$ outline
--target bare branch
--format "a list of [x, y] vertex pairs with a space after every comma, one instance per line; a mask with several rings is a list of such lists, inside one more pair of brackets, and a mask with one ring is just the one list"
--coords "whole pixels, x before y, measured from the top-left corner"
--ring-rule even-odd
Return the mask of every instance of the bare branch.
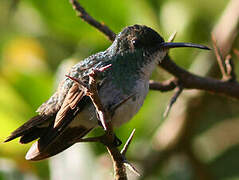
[[126, 168], [124, 164], [124, 159], [122, 155], [117, 148], [117, 147], [108, 146], [107, 144], [107, 149], [112, 159], [114, 168], [114, 172], [115, 180], [127, 180]]
[[121, 153], [124, 157], [125, 156], [131, 142], [133, 138], [135, 131], [135, 130], [134, 128], [130, 135], [122, 150], [121, 149]]
[[220, 70], [222, 74], [222, 78], [225, 79], [227, 78], [227, 76], [224, 65], [224, 62], [219, 49], [217, 46], [216, 39], [214, 35], [212, 33], [212, 36], [211, 36], [213, 44], [214, 50], [216, 57]]
[[140, 174], [138, 170], [129, 162], [126, 160], [125, 159], [124, 164], [124, 165], [131, 171], [138, 176], [140, 176]]
[[170, 102], [167, 107], [165, 111], [163, 116], [164, 116], [165, 119], [168, 115], [173, 105], [176, 101], [182, 92], [183, 90], [182, 86], [178, 86], [174, 89], [176, 90], [175, 93], [171, 99]]
[[157, 90], [163, 92], [171, 91], [172, 90], [176, 88], [177, 80], [178, 79], [172, 78], [174, 79], [167, 80], [163, 82], [158, 82], [151, 80], [149, 82], [149, 86], [151, 90]]
[[69, 0], [72, 5], [74, 10], [77, 12], [77, 16], [78, 16], [83, 19], [83, 20], [97, 29], [105, 35], [107, 36], [110, 41], [114, 41], [114, 40], [116, 36], [116, 34], [104, 24], [99, 22], [96, 20], [86, 12], [84, 8], [81, 6], [79, 2], [76, 1], [78, 0]]
[[225, 61], [227, 73], [228, 81], [234, 81], [236, 80], [236, 76], [234, 68], [234, 64], [232, 58], [232, 56], [231, 55], [227, 55]]
[[72, 77], [68, 75], [64, 75], [74, 81], [84, 88], [87, 89], [89, 88], [88, 85], [83, 82], [79, 79]]
[[173, 32], [170, 36], [168, 40], [168, 42], [173, 42], [177, 34], [177, 31]]
[[126, 159], [125, 155], [134, 135], [135, 131], [135, 129], [134, 129], [131, 134], [126, 143], [120, 153], [119, 150], [108, 141], [107, 134], [106, 134], [102, 136], [85, 138], [83, 139], [74, 140], [74, 144], [76, 142], [99, 142], [105, 145], [107, 148], [110, 154], [114, 164], [115, 174], [115, 178], [116, 180], [127, 179], [126, 173], [126, 171], [125, 167], [126, 167], [131, 171], [138, 176], [140, 176], [140, 174], [136, 168]]
[[238, 99], [239, 99], [239, 83], [237, 82], [231, 82], [213, 79], [214, 78], [205, 77], [201, 77], [197, 75], [191, 73], [185, 70], [178, 66], [173, 62], [169, 56], [168, 56], [158, 65], [179, 79], [182, 86], [186, 89], [196, 89], [203, 90], [215, 93], [221, 94]]
[[105, 131], [111, 133], [113, 130], [111, 123], [111, 120], [110, 113], [106, 110], [101, 102], [101, 101], [98, 94], [96, 78], [98, 73], [102, 72], [111, 67], [111, 65], [107, 65], [107, 66], [101, 68], [97, 70], [98, 69], [93, 70], [89, 75], [89, 86], [90, 88], [88, 89], [89, 95], [94, 105], [99, 116], [99, 119]]
[[98, 93], [97, 86], [96, 77], [99, 72], [102, 72], [111, 66], [112, 65], [108, 65], [108, 66], [101, 68], [102, 69], [92, 71], [89, 75], [89, 84], [87, 84], [83, 83], [80, 79], [75, 78], [68, 75], [66, 75], [67, 77], [71, 79], [77, 83], [81, 86], [82, 86], [85, 91], [85, 94], [89, 96], [91, 99], [94, 105], [99, 116], [99, 120], [100, 120], [103, 127], [105, 131], [110, 132], [112, 128], [110, 124], [106, 122], [110, 122], [110, 118], [111, 118], [108, 112], [109, 111], [106, 111], [101, 102]]
[[140, 176], [140, 174], [138, 170], [128, 161], [127, 162], [126, 155], [127, 151], [130, 145], [130, 143], [131, 143], [135, 133], [135, 129], [134, 128], [130, 135], [127, 141], [121, 151], [122, 156], [125, 158], [124, 163], [125, 166], [131, 171], [138, 176]]

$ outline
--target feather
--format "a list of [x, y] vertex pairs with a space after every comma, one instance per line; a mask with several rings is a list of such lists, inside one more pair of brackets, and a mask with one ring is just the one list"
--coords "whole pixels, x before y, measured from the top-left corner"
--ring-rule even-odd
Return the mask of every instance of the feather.
[[[18, 137], [26, 135], [31, 136], [31, 133], [35, 131], [37, 129], [39, 129], [47, 127], [50, 121], [53, 119], [54, 115], [39, 115], [35, 116], [21, 126], [13, 132], [11, 134], [4, 142], [8, 142]], [[37, 136], [37, 133], [35, 133], [34, 136]], [[40, 136], [39, 134], [38, 138]], [[26, 139], [26, 136], [25, 137]]]
[[83, 137], [83, 136], [87, 134], [91, 129], [88, 129], [83, 126], [81, 126], [72, 128], [68, 127], [65, 131], [56, 137], [49, 145], [45, 146], [45, 143], [43, 138], [33, 144], [27, 153], [25, 158], [28, 160], [36, 161], [51, 157], [61, 152], [71, 146], [75, 143], [74, 139]]
[[84, 98], [84, 92], [80, 90], [79, 89], [79, 85], [76, 83], [75, 82], [69, 90], [59, 111], [58, 112], [55, 119], [54, 127], [55, 129], [58, 125], [59, 127], [61, 123], [65, 123], [63, 121], [65, 118], [67, 112], [76, 108], [76, 107], [82, 98], [83, 96]]
[[23, 144], [26, 144], [37, 139], [43, 135], [47, 130], [48, 129], [47, 127], [43, 128], [44, 127], [40, 128], [36, 127], [37, 128], [33, 128], [31, 131], [27, 132], [23, 135], [21, 137], [19, 142]]
[[[61, 152], [67, 148], [74, 144], [74, 139], [77, 138], [77, 139], [82, 137], [89, 132], [91, 128], [84, 127], [82, 124], [76, 127], [70, 127], [69, 125], [74, 119], [77, 114], [84, 108], [85, 104], [90, 103], [90, 98], [86, 96], [83, 96], [83, 92], [79, 90], [78, 86], [73, 85], [66, 96], [66, 97], [62, 106], [55, 118], [55, 122], [53, 122], [42, 135], [38, 141], [32, 145], [26, 156], [26, 160], [39, 160], [47, 158]], [[58, 124], [55, 126], [56, 122]]]

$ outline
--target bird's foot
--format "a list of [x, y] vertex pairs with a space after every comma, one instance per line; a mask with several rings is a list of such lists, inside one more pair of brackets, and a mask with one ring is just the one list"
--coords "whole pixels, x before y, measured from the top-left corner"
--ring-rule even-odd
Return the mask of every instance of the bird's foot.
[[117, 147], [119, 147], [122, 143], [122, 142], [114, 133], [114, 139], [113, 144]]

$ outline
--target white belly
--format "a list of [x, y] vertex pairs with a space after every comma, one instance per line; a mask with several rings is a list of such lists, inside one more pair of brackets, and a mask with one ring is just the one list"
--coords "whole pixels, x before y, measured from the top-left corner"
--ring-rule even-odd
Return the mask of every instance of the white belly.
[[[120, 106], [116, 108], [113, 114], [112, 121], [114, 127], [118, 127], [124, 123], [128, 122], [139, 110], [140, 108], [143, 104], [145, 98], [148, 92], [149, 86], [148, 81], [139, 80], [136, 84], [138, 86], [134, 88], [133, 93], [132, 91], [133, 96], [125, 102], [120, 105]], [[85, 109], [81, 111], [70, 124], [70, 127], [75, 127], [81, 125], [82, 125], [88, 128], [93, 128], [97, 126], [98, 126], [98, 121], [96, 115], [95, 109], [93, 105], [89, 106], [83, 108]], [[109, 88], [105, 87], [103, 91], [101, 92], [100, 93], [100, 97], [105, 107], [109, 104], [113, 104], [111, 103], [114, 102], [114, 99], [118, 99], [115, 101], [119, 102], [118, 98], [120, 97], [121, 100], [125, 99], [130, 95], [124, 95], [119, 91], [111, 86], [107, 86], [112, 88]]]
[[148, 92], [149, 86], [148, 81], [140, 81], [137, 85], [135, 93], [135, 95], [133, 96], [116, 109], [112, 118], [113, 125], [114, 127], [118, 127], [132, 119], [134, 115], [138, 112], [143, 103]]

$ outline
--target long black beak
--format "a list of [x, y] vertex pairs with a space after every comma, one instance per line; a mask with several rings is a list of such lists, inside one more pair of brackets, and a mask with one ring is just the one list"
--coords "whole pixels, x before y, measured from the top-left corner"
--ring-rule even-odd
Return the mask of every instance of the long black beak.
[[210, 50], [211, 49], [206, 46], [197, 44], [189, 43], [178, 43], [168, 42], [164, 42], [158, 45], [160, 46], [158, 47], [163, 48], [173, 48], [184, 47], [197, 48], [206, 50]]

